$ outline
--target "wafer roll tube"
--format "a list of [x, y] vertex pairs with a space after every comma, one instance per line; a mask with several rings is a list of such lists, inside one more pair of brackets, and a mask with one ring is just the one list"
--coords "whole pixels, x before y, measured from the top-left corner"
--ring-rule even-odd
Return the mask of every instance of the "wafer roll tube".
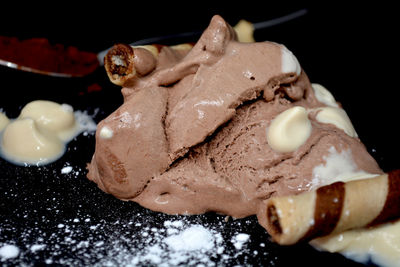
[[[110, 80], [112, 82], [117, 85], [123, 86], [126, 81], [136, 77], [140, 77], [146, 75], [155, 69], [160, 50], [164, 45], [155, 45], [132, 46], [125, 44], [116, 44], [109, 50], [104, 59], [105, 69]], [[168, 47], [171, 49], [177, 51], [189, 51], [194, 45], [187, 43], [171, 46]]]
[[338, 182], [307, 192], [294, 196], [276, 197], [268, 200], [266, 210], [266, 229], [274, 241], [283, 245], [289, 245], [310, 240], [315, 238], [356, 228], [367, 227], [375, 225], [395, 219], [400, 218], [400, 170], [396, 170], [386, 174], [372, 178], [352, 181], [346, 183], [342, 182]]

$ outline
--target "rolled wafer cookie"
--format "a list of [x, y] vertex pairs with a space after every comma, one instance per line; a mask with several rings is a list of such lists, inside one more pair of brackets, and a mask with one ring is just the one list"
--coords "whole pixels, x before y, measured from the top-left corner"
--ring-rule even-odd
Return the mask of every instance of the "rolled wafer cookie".
[[289, 245], [301, 242], [306, 242], [318, 237], [341, 232], [355, 228], [368, 227], [399, 218], [400, 218], [400, 170], [396, 170], [373, 178], [358, 180], [347, 182], [338, 182], [307, 192], [298, 195], [272, 198], [266, 202], [266, 229], [274, 241], [283, 245]]
[[[167, 45], [152, 44], [137, 46], [132, 46], [125, 44], [115, 44], [108, 52], [104, 58], [105, 69], [110, 80], [110, 81], [119, 86], [123, 86], [126, 81], [139, 76], [144, 76], [152, 71], [156, 66], [160, 50]], [[254, 25], [246, 20], [240, 20], [234, 27], [239, 42], [254, 42]], [[188, 51], [192, 49], [195, 43], [183, 43], [167, 47], [175, 51]]]
[[[104, 66], [110, 81], [117, 85], [123, 86], [126, 81], [136, 77], [144, 76], [154, 70], [157, 64], [157, 61], [160, 50], [166, 46], [157, 44], [138, 46], [132, 46], [125, 44], [116, 44], [109, 50], [104, 59]], [[171, 49], [177, 51], [188, 51], [194, 46], [191, 44], [185, 43], [168, 47]]]

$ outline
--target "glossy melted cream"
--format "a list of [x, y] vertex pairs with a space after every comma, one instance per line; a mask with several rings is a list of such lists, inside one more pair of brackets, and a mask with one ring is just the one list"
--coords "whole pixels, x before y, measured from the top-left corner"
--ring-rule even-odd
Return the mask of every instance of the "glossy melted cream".
[[349, 258], [362, 263], [368, 263], [370, 260], [376, 264], [383, 266], [400, 266], [400, 221], [393, 223], [388, 223], [369, 229], [359, 229], [347, 231], [342, 233], [314, 240], [312, 243], [316, 248], [331, 252], [338, 252]]
[[[381, 266], [400, 266], [400, 221], [393, 223], [388, 223], [369, 229], [355, 229], [313, 240], [311, 244], [318, 249], [331, 252], [337, 252], [353, 260], [367, 264], [370, 260]], [[356, 165], [350, 151], [346, 150], [338, 152], [332, 147], [329, 154], [325, 159], [325, 164], [316, 166], [313, 172], [313, 185], [321, 186], [338, 181], [347, 182], [353, 180], [371, 178], [377, 175], [357, 170]]]
[[77, 118], [80, 113], [74, 113], [73, 109], [70, 105], [64, 104], [59, 104], [51, 101], [37, 100], [27, 104], [21, 111], [20, 116], [14, 120], [10, 120], [3, 115], [1, 134], [1, 156], [13, 163], [20, 165], [43, 165], [54, 161], [61, 157], [65, 151], [66, 143], [88, 127], [94, 130], [96, 125], [87, 115], [85, 119]]

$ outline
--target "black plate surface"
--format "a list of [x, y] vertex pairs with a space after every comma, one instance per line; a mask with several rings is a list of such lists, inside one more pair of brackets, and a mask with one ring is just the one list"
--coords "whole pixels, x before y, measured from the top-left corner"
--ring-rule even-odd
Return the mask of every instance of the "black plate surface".
[[[147, 210], [132, 202], [123, 202], [99, 190], [96, 185], [86, 179], [86, 165], [91, 159], [94, 149], [94, 134], [81, 134], [70, 143], [64, 156], [54, 163], [40, 167], [19, 167], [0, 159], [0, 246], [11, 243], [19, 248], [19, 257], [0, 261], [3, 266], [25, 265], [34, 266], [122, 266], [136, 263], [144, 265], [156, 265], [180, 263], [184, 265], [194, 265], [198, 264], [224, 266], [242, 265], [249, 266], [359, 266], [341, 255], [319, 252], [308, 245], [282, 247], [270, 242], [268, 235], [254, 217], [225, 221], [225, 216], [210, 214], [198, 216], [169, 216]], [[300, 19], [257, 32], [256, 40], [268, 40], [285, 44], [297, 57], [312, 81], [325, 85], [343, 105], [350, 117], [361, 139], [383, 169], [387, 171], [399, 167], [398, 160], [399, 143], [397, 126], [398, 122], [398, 57], [394, 38], [391, 32], [395, 26], [389, 9], [350, 10], [342, 8], [325, 8], [308, 7], [308, 14]], [[243, 18], [255, 22], [272, 18], [297, 10], [304, 6], [283, 6], [260, 9], [250, 3], [244, 8], [237, 9], [198, 7], [196, 14], [161, 7], [150, 13], [145, 5], [122, 6], [123, 12], [116, 15], [107, 8], [96, 10], [76, 11], [71, 19], [72, 14], [59, 16], [56, 12], [39, 12], [37, 17], [28, 12], [19, 14], [25, 22], [24, 27], [1, 27], [0, 34], [22, 37], [45, 37], [57, 42], [74, 45], [86, 50], [99, 51], [117, 42], [129, 42], [148, 37], [204, 29], [213, 14], [220, 14], [232, 24]], [[75, 110], [87, 111], [97, 122], [104, 118], [123, 102], [118, 87], [110, 84], [102, 68], [86, 78], [72, 79], [52, 78], [0, 68], [1, 87], [0, 107], [12, 118], [18, 116], [21, 107], [33, 99], [46, 99], [72, 105]], [[165, 238], [178, 230], [182, 230], [194, 225], [203, 225], [212, 235], [216, 251], [205, 249], [185, 255], [174, 254], [165, 247]], [[234, 237], [241, 233], [250, 235], [238, 250]], [[159, 244], [161, 251], [151, 253], [151, 247]], [[66, 173], [60, 171], [67, 166], [71, 166], [73, 171]], [[57, 30], [50, 30], [49, 24], [59, 23]], [[90, 91], [94, 84], [101, 91]], [[168, 222], [179, 222], [171, 226]]]

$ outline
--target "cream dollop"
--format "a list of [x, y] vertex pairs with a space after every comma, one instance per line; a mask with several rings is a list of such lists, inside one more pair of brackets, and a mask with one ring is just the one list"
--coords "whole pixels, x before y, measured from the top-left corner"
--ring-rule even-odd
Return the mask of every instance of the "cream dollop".
[[268, 143], [273, 150], [280, 152], [290, 152], [294, 151], [306, 142], [312, 131], [312, 126], [310, 121], [308, 118], [308, 113], [304, 107], [297, 106], [284, 111], [273, 119], [267, 131], [267, 139]]
[[318, 101], [325, 104], [329, 106], [335, 107], [339, 107], [335, 99], [328, 89], [321, 85], [316, 83], [313, 83], [311, 84], [314, 91], [314, 93]]
[[285, 73], [295, 73], [298, 75], [300, 75], [301, 71], [301, 67], [297, 59], [293, 53], [285, 47], [286, 46], [281, 45], [281, 56], [282, 72]]
[[316, 116], [316, 120], [321, 123], [328, 123], [332, 124], [341, 129], [347, 134], [352, 137], [356, 137], [358, 136], [347, 114], [344, 109], [333, 107], [325, 107], [321, 108], [317, 108], [318, 112]]
[[3, 153], [7, 159], [16, 162], [21, 162], [31, 164], [46, 162], [50, 159], [59, 157], [64, 152], [64, 143], [53, 135], [47, 135], [42, 133], [34, 120], [30, 118], [22, 118], [12, 122], [5, 128], [2, 139], [2, 147]]
[[94, 122], [86, 115], [80, 112], [74, 112], [72, 106], [65, 104], [59, 104], [51, 101], [37, 100], [29, 103], [22, 109], [18, 118], [10, 121], [5, 120], [6, 124], [3, 130], [0, 127], [1, 135], [1, 155], [6, 159], [16, 164], [22, 165], [29, 164], [43, 165], [55, 161], [64, 154], [66, 143], [76, 136], [76, 135], [85, 130], [94, 131], [96, 127]]
[[37, 128], [42, 132], [50, 133], [58, 136], [62, 140], [66, 141], [72, 138], [75, 134], [77, 126], [74, 115], [73, 109], [70, 105], [64, 104], [60, 104], [50, 101], [41, 100], [37, 100], [29, 103], [22, 109], [19, 118], [30, 118], [34, 120]]

